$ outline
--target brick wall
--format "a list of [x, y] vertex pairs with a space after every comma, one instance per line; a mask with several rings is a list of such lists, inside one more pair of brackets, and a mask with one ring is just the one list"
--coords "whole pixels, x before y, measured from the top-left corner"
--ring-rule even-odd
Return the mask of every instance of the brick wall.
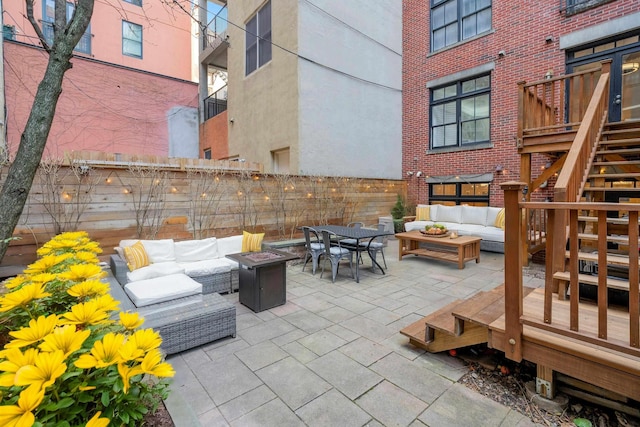
[[[494, 0], [492, 8], [492, 31], [485, 35], [430, 54], [429, 2], [421, 0], [403, 0], [403, 175], [408, 182], [409, 199], [425, 203], [428, 198], [428, 188], [424, 180], [415, 177], [407, 178], [406, 171], [422, 171], [425, 176], [491, 173], [499, 163], [509, 173], [495, 174], [491, 187], [491, 206], [503, 206], [503, 194], [500, 188], [500, 183], [519, 179], [520, 159], [515, 146], [517, 127], [517, 81], [541, 79], [548, 70], [553, 70], [555, 77], [565, 73], [565, 52], [559, 49], [559, 36], [640, 10], [640, 3], [635, 0], [617, 0], [571, 16], [561, 13], [559, 0], [530, 1]], [[496, 63], [491, 75], [491, 129], [490, 136], [493, 148], [434, 154], [425, 153], [429, 146], [429, 91], [425, 85], [429, 81], [491, 62]], [[533, 160], [532, 173], [534, 178], [548, 159], [539, 155]], [[549, 194], [550, 189], [536, 192], [534, 199], [543, 199]], [[552, 36], [554, 41], [546, 42], [547, 36]], [[499, 56], [498, 51], [504, 51], [505, 56]]]

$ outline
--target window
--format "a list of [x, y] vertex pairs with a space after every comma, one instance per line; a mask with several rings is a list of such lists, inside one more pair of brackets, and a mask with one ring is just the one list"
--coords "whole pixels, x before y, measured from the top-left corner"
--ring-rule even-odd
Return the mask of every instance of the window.
[[3, 39], [6, 40], [15, 40], [15, 26], [7, 25], [3, 25]]
[[455, 43], [461, 40], [464, 40], [491, 29], [491, 0], [431, 0], [431, 29], [432, 51], [435, 51]]
[[490, 184], [485, 182], [480, 183], [453, 183], [429, 184], [429, 200], [430, 204], [459, 205], [482, 206], [489, 206], [490, 196], [489, 192]]
[[271, 6], [269, 1], [258, 11], [256, 15], [247, 22], [246, 27], [246, 75], [248, 75], [271, 60], [272, 55], [271, 38]]
[[288, 148], [272, 152], [273, 168], [274, 173], [278, 173], [285, 174], [290, 172], [290, 152], [289, 148]]
[[138, 6], [142, 6], [142, 0], [124, 0], [125, 2]]
[[[42, 27], [46, 42], [51, 46], [53, 43], [54, 35], [53, 24], [55, 20], [55, 0], [44, 0], [43, 5], [44, 9]], [[84, 34], [74, 49], [74, 51], [87, 54], [91, 54], [91, 42], [90, 23]], [[75, 4], [67, 2], [66, 5], [66, 13], [67, 21], [69, 21], [73, 15]]]
[[209, 148], [210, 149], [205, 149], [203, 152], [204, 159], [211, 159], [211, 149]]
[[142, 26], [137, 24], [126, 21], [122, 21], [122, 53], [125, 55], [140, 58], [142, 58]]
[[490, 119], [490, 76], [486, 75], [468, 80], [456, 82], [443, 87], [432, 89], [431, 94], [431, 149], [435, 149], [447, 147], [460, 147], [489, 141]]
[[565, 6], [566, 15], [573, 15], [609, 2], [614, 0], [565, 0], [566, 3]]

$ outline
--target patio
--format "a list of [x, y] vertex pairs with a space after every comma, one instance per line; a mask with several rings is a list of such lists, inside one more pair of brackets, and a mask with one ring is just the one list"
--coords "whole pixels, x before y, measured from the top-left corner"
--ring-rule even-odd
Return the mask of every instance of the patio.
[[[368, 256], [362, 269], [360, 284], [351, 279], [347, 265], [343, 265], [333, 285], [330, 276], [311, 275], [310, 266], [302, 273], [302, 263], [287, 268], [287, 304], [257, 314], [238, 303], [238, 293], [225, 296], [237, 304], [237, 338], [218, 341], [168, 358], [176, 371], [171, 394], [166, 403], [176, 426], [226, 426], [364, 425], [461, 426], [476, 425], [480, 419], [483, 425], [508, 426], [534, 425], [528, 418], [456, 383], [467, 371], [461, 361], [444, 354], [430, 354], [412, 346], [399, 330], [458, 298], [466, 298], [479, 291], [491, 289], [504, 282], [504, 254], [482, 252], [480, 264], [468, 263], [462, 271], [445, 262], [409, 256], [398, 262], [398, 242], [392, 238], [385, 250], [388, 268], [386, 275], [372, 273]], [[525, 277], [525, 286], [542, 286], [543, 280]]]

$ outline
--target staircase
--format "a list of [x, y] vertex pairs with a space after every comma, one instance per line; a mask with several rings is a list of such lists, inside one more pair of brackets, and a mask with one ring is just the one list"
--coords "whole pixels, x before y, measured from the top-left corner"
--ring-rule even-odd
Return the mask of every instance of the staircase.
[[[408, 337], [411, 344], [433, 353], [450, 350], [487, 342], [489, 325], [504, 314], [504, 285], [501, 285], [489, 291], [482, 291], [465, 300], [457, 300], [402, 329], [400, 333]], [[530, 288], [524, 288], [525, 296], [533, 290]]]
[[[609, 123], [603, 130], [601, 139], [595, 149], [593, 160], [587, 174], [587, 180], [581, 199], [586, 202], [607, 203], [640, 203], [640, 120], [631, 122]], [[628, 275], [629, 253], [628, 218], [618, 212], [610, 212], [606, 213], [606, 230], [598, 230], [598, 217], [596, 212], [584, 212], [578, 216], [579, 228], [578, 238], [579, 242], [578, 260], [580, 273], [578, 277], [581, 288], [581, 296], [594, 294], [598, 283], [598, 235], [604, 232], [607, 236], [606, 243], [606, 261], [607, 267], [606, 282], [610, 299], [623, 301], [629, 289]], [[566, 254], [567, 261], [565, 270], [554, 273], [553, 278], [559, 281], [558, 295], [560, 299], [566, 298], [570, 280], [569, 267], [569, 250]], [[632, 242], [631, 247], [638, 247], [637, 242]]]

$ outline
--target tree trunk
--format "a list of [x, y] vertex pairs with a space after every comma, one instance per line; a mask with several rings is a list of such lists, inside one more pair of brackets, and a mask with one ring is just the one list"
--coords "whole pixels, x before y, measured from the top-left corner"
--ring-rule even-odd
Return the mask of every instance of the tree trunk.
[[[45, 49], [49, 52], [49, 59], [44, 76], [38, 87], [29, 117], [22, 135], [16, 156], [9, 169], [7, 177], [0, 193], [0, 260], [4, 257], [11, 237], [21, 215], [46, 144], [54, 116], [58, 100], [62, 91], [62, 83], [65, 72], [72, 67], [70, 60], [73, 55], [73, 50], [88, 27], [93, 12], [94, 0], [78, 0], [73, 16], [69, 22], [61, 22], [58, 16], [54, 25], [54, 41], [51, 47], [45, 45]], [[59, 3], [66, 8], [66, 0], [56, 0], [56, 10]], [[33, 9], [33, 0], [26, 0], [28, 9], [31, 5], [31, 14]]]

